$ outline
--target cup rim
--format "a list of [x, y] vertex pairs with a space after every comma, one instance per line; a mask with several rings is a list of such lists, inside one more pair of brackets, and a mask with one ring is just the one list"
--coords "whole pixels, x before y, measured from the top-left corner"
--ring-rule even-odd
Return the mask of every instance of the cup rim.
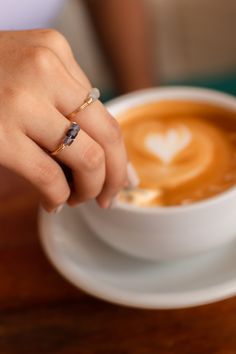
[[[187, 86], [170, 86], [168, 87], [154, 87], [131, 92], [110, 100], [105, 103], [105, 106], [112, 115], [116, 114], [114, 111], [121, 113], [130, 108], [147, 103], [173, 99], [178, 100], [186, 100], [204, 103], [211, 103], [219, 107], [223, 107], [231, 110], [236, 111], [236, 98], [229, 94], [210, 89]], [[114, 207], [114, 209], [143, 214], [165, 214], [189, 212], [209, 207], [223, 202], [231, 197], [236, 196], [236, 185], [227, 190], [212, 197], [187, 205], [169, 206], [141, 207], [130, 204], [117, 202]]]

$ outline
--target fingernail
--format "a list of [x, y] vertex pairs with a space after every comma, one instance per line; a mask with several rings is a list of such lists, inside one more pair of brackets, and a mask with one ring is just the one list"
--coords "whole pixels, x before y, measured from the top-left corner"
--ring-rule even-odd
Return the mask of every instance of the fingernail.
[[111, 200], [108, 208], [111, 209], [115, 208], [117, 206], [118, 198], [117, 196], [111, 199]]
[[130, 163], [132, 162], [128, 162], [127, 167], [127, 173], [130, 184], [130, 187], [133, 188], [137, 187], [139, 185], [140, 181], [136, 171], [135, 170], [132, 164]]
[[115, 207], [117, 203], [117, 197], [115, 197], [111, 199], [106, 199], [101, 202], [100, 205], [103, 209], [111, 209]]
[[58, 213], [57, 214], [61, 212], [64, 206], [64, 204], [63, 204], [59, 206], [54, 210], [54, 213]]

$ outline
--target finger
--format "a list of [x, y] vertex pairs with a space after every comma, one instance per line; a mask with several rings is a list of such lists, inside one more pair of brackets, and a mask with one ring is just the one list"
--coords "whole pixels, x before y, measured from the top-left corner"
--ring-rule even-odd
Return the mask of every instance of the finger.
[[5, 161], [4, 165], [25, 178], [33, 184], [39, 191], [42, 197], [42, 203], [45, 209], [50, 212], [55, 210], [66, 202], [70, 194], [70, 189], [63, 172], [59, 165], [38, 146], [30, 139], [22, 134], [19, 134], [14, 140], [14, 150], [9, 151], [8, 161]]
[[[99, 203], [104, 207], [108, 207], [111, 201], [123, 186], [127, 177], [127, 158], [124, 143], [118, 123], [108, 112], [100, 102], [96, 101], [84, 110], [78, 113], [76, 117], [73, 118], [89, 136], [90, 136], [104, 149], [106, 160], [106, 180], [102, 191], [98, 199]], [[57, 108], [66, 116], [79, 106], [84, 100], [88, 93], [80, 84], [71, 78], [67, 78], [66, 90], [62, 89], [57, 95], [56, 100]]]
[[[81, 130], [71, 146], [68, 147], [56, 155], [56, 159], [66, 165], [72, 170], [73, 180], [73, 190], [69, 202], [70, 206], [89, 199], [96, 198], [102, 190], [105, 178], [105, 161], [103, 149], [91, 138], [82, 130]], [[53, 151], [59, 146], [63, 139], [71, 124], [68, 120], [52, 107], [48, 107], [44, 106], [44, 111], [38, 111], [37, 114], [41, 116], [41, 119], [33, 119], [31, 122], [25, 121], [26, 133], [38, 144], [49, 151]], [[47, 116], [45, 116], [45, 112], [47, 112]]]

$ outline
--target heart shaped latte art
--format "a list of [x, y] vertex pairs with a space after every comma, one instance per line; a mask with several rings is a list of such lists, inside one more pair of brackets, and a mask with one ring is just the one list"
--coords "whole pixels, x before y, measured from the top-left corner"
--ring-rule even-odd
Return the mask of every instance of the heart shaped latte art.
[[183, 150], [188, 146], [192, 139], [192, 135], [190, 131], [185, 126], [181, 126], [176, 128], [172, 128], [162, 133], [156, 133], [148, 134], [145, 140], [145, 144], [149, 151], [153, 154], [157, 156], [163, 163], [167, 164], [171, 163], [176, 156]]

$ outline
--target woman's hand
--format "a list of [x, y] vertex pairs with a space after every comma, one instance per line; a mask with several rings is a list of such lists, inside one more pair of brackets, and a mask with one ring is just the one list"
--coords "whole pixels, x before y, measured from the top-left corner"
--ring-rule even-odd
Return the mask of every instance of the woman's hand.
[[[124, 144], [118, 124], [98, 100], [79, 113], [74, 119], [81, 127], [79, 134], [72, 145], [59, 153], [56, 160], [48, 153], [56, 149], [70, 126], [70, 121], [65, 117], [82, 104], [91, 89], [90, 83], [76, 62], [69, 45], [64, 37], [59, 33], [53, 30], [31, 30], [33, 31], [0, 32], [0, 140], [1, 144], [0, 155], [0, 164], [27, 178], [41, 192], [43, 205], [48, 212], [55, 210], [67, 201], [71, 206], [95, 197], [102, 208], [109, 207], [114, 197], [127, 181], [127, 159]], [[73, 176], [73, 187], [71, 191], [59, 163], [65, 164], [71, 169]]]

